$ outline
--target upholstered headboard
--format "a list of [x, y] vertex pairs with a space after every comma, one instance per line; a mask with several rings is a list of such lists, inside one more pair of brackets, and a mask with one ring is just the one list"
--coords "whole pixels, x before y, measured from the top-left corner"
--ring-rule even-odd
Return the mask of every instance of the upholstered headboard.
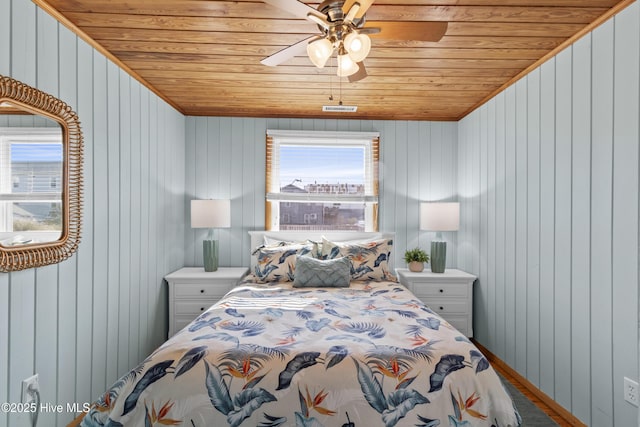
[[[395, 239], [395, 233], [381, 232], [325, 231], [249, 231], [251, 242], [251, 249], [252, 251], [257, 247], [263, 244], [265, 237], [276, 240], [297, 242], [301, 242], [307, 240], [321, 241], [323, 236], [328, 240], [333, 241], [364, 240], [370, 240], [384, 238]], [[393, 252], [389, 265], [390, 271], [394, 272], [394, 260], [398, 255]], [[251, 256], [251, 271], [253, 271], [257, 260], [255, 256]]]

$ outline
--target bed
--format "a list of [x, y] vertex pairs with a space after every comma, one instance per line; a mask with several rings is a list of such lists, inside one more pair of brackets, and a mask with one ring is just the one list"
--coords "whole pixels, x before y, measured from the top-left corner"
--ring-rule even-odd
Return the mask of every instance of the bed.
[[157, 426], [161, 425], [278, 427], [283, 426], [325, 427], [420, 426], [520, 426], [521, 418], [496, 373], [477, 347], [395, 280], [393, 273], [393, 235], [378, 233], [335, 233], [251, 232], [251, 244], [255, 251], [249, 276], [212, 307], [162, 345], [97, 399], [82, 421], [81, 426]]

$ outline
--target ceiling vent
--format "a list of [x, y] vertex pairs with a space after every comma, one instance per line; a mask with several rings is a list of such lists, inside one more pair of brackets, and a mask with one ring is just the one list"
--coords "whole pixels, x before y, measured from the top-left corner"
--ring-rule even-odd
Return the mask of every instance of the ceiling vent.
[[325, 105], [321, 108], [323, 112], [356, 112], [357, 110], [357, 106], [337, 105]]

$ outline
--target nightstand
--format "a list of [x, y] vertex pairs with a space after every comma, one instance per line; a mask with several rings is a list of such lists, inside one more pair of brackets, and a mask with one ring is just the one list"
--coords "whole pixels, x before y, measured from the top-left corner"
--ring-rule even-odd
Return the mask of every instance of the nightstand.
[[219, 300], [241, 280], [248, 272], [248, 268], [226, 268], [222, 267], [213, 272], [205, 272], [203, 267], [186, 267], [164, 276], [168, 284], [169, 306], [169, 325], [168, 338], [183, 328], [208, 308]]
[[443, 273], [433, 273], [426, 269], [422, 272], [416, 273], [403, 268], [399, 268], [395, 270], [399, 278], [400, 282], [410, 290], [431, 309], [436, 312], [467, 337], [473, 337], [473, 286], [476, 276], [470, 274], [460, 270], [448, 269]]

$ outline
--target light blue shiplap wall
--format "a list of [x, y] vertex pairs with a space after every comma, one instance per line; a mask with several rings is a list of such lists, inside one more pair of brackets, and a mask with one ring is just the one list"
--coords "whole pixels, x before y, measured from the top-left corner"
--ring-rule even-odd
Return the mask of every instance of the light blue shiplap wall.
[[517, 82], [459, 123], [458, 169], [462, 207], [462, 228], [458, 235], [458, 266], [480, 276], [475, 289], [475, 328], [477, 340], [586, 424], [594, 426], [638, 426], [638, 411], [623, 399], [623, 376], [638, 380], [638, 269], [639, 243], [640, 13], [637, 2]]
[[[232, 228], [220, 230], [220, 265], [245, 266], [251, 264], [248, 231], [264, 229], [265, 165], [265, 138], [267, 129], [333, 131], [380, 131], [381, 159], [380, 171], [381, 181], [380, 230], [396, 232], [395, 265], [405, 267], [402, 259], [405, 249], [420, 246], [427, 250], [434, 233], [418, 232], [419, 201], [432, 200], [455, 200], [457, 191], [457, 123], [449, 122], [364, 121], [358, 120], [264, 119], [203, 117], [188, 117], [186, 127], [187, 142], [186, 211], [191, 198], [231, 198]], [[202, 240], [207, 230], [194, 229], [186, 232], [186, 265], [202, 265]], [[456, 266], [455, 233], [444, 233], [450, 243], [448, 265]]]
[[[0, 72], [61, 98], [78, 113], [85, 136], [85, 185], [82, 242], [77, 253], [70, 259], [57, 265], [11, 273], [0, 273], [0, 402], [20, 402], [21, 380], [38, 372], [43, 402], [64, 405], [68, 402], [87, 402], [96, 398], [123, 373], [140, 362], [149, 352], [163, 341], [166, 333], [166, 291], [162, 279], [163, 275], [183, 265], [185, 138], [185, 118], [28, 0], [0, 0]], [[38, 426], [66, 425], [72, 418], [71, 414], [40, 413]], [[27, 416], [0, 414], [0, 426], [30, 426]]]

